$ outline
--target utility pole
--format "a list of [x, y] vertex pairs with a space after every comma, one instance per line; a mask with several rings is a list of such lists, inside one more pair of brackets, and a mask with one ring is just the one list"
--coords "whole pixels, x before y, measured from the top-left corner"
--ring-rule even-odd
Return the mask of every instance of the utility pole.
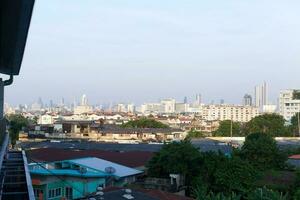
[[232, 148], [232, 141], [233, 129], [233, 125], [232, 118], [231, 116], [230, 125], [230, 145]]
[[233, 123], [231, 118], [231, 120], [230, 132], [230, 136], [232, 140], [233, 128]]
[[300, 136], [300, 112], [298, 112], [298, 128], [299, 138]]

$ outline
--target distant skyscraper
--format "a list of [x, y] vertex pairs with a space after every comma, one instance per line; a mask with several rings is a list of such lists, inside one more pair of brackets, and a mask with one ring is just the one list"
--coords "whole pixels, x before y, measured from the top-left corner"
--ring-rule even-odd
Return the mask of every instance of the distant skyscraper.
[[43, 106], [43, 102], [41, 98], [42, 97], [39, 97], [38, 101], [38, 105], [39, 104], [42, 109], [44, 105]]
[[65, 104], [63, 96], [61, 100], [61, 105], [64, 106]]
[[186, 96], [184, 98], [184, 104], [187, 104], [188, 102], [188, 100]]
[[255, 106], [258, 107], [262, 108], [263, 106], [268, 104], [268, 90], [266, 82], [265, 82], [261, 85], [259, 85], [255, 87]]
[[248, 106], [252, 106], [252, 96], [248, 94], [245, 94], [243, 98], [243, 105]]
[[224, 99], [220, 99], [220, 104], [224, 104], [225, 102], [225, 100]]
[[196, 97], [195, 105], [196, 103], [196, 105], [200, 105], [201, 103], [201, 94], [197, 94]]
[[81, 98], [81, 105], [84, 106], [88, 104], [86, 95], [84, 93]]

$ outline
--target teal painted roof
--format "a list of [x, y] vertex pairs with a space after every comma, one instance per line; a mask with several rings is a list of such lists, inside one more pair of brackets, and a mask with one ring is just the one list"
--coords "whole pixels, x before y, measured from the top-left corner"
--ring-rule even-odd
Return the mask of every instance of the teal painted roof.
[[30, 169], [30, 173], [32, 174], [41, 175], [51, 175], [55, 176], [59, 175], [60, 176], [67, 176], [84, 177], [86, 178], [91, 177], [105, 177], [110, 176], [106, 173], [100, 172], [99, 171], [95, 172], [92, 171], [88, 171], [84, 173], [80, 173], [80, 171], [79, 170], [65, 169], [48, 169], [40, 168], [38, 169]]
[[143, 173], [144, 172], [133, 168], [128, 167], [115, 163], [102, 159], [94, 157], [85, 157], [87, 158], [82, 158], [70, 160], [68, 160], [68, 162], [92, 169], [99, 172], [106, 173], [106, 168], [113, 168], [114, 170], [115, 171], [109, 174], [112, 176], [118, 177], [121, 178], [136, 175]]

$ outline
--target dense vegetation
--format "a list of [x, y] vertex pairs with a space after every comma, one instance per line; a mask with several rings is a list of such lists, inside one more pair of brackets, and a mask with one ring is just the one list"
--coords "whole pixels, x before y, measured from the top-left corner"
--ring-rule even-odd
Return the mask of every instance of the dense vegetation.
[[197, 138], [201, 138], [205, 136], [201, 131], [200, 131], [193, 130], [189, 131], [186, 137], [186, 139]]
[[294, 115], [291, 120], [291, 124], [289, 128], [289, 131], [295, 136], [300, 136], [299, 134], [300, 132], [298, 123], [300, 122], [300, 113], [298, 113]]
[[229, 120], [221, 121], [219, 126], [217, 130], [212, 133], [213, 136], [217, 136], [226, 137], [230, 136], [231, 127], [232, 125], [232, 136], [246, 136], [252, 133], [258, 132], [266, 134], [274, 137], [295, 136], [298, 131], [298, 119], [296, 115], [291, 119], [291, 125], [287, 126], [284, 119], [281, 115], [275, 114], [264, 114], [254, 118], [248, 122], [243, 124], [236, 122], [232, 122]]
[[23, 116], [19, 114], [11, 114], [13, 115], [9, 115], [5, 118], [7, 118], [9, 122], [9, 131], [11, 142], [14, 145], [19, 138], [19, 132], [30, 123], [30, 120], [29, 120]]
[[122, 125], [120, 125], [124, 128], [168, 128], [169, 126], [153, 119], [145, 118], [140, 118], [142, 119], [133, 120], [126, 123]]
[[[185, 179], [186, 193], [198, 200], [211, 200], [215, 199], [226, 200], [242, 200], [246, 199], [251, 200], [259, 199], [266, 200], [273, 199], [278, 200], [299, 199], [300, 193], [300, 173], [295, 172], [286, 165], [287, 156], [286, 152], [280, 151], [277, 146], [276, 142], [269, 134], [261, 133], [251, 133], [246, 138], [244, 146], [240, 149], [234, 149], [230, 157], [220, 152], [202, 152], [195, 148], [188, 140], [166, 144], [162, 147], [161, 151], [156, 153], [147, 165], [149, 176], [164, 178], [168, 178], [170, 173], [181, 174]], [[282, 181], [277, 183], [273, 181], [277, 178], [287, 174], [292, 174], [297, 180], [292, 179], [282, 185]], [[283, 177], [286, 182], [287, 177]]]
[[216, 131], [213, 132], [213, 136], [216, 136], [227, 137], [231, 136], [231, 127], [232, 129], [232, 136], [240, 136], [242, 135], [241, 130], [241, 124], [237, 122], [233, 122], [230, 120], [225, 120], [220, 122], [219, 127]]

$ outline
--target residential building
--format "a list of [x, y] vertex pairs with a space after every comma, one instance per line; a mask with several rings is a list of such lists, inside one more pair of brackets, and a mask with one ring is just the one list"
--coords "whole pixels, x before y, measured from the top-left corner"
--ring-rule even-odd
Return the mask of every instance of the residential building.
[[175, 99], [165, 99], [161, 101], [162, 108], [163, 108], [162, 112], [165, 113], [175, 113], [175, 106], [176, 102]]
[[102, 159], [93, 157], [87, 157], [78, 159], [57, 161], [48, 163], [32, 163], [29, 165], [30, 173], [32, 177], [32, 183], [36, 199], [50, 199], [54, 200], [65, 199], [73, 199], [82, 198], [90, 194], [97, 192], [97, 187], [116, 186], [122, 186], [126, 184], [129, 184], [135, 181], [137, 176], [143, 173], [142, 171], [128, 167]]
[[176, 103], [175, 106], [175, 112], [178, 113], [184, 113], [188, 112], [189, 106], [189, 104], [185, 103]]
[[53, 124], [54, 122], [54, 117], [52, 115], [46, 114], [45, 115], [41, 115], [38, 120], [38, 124], [43, 124], [41, 125], [46, 124]]
[[285, 119], [289, 121], [296, 113], [300, 112], [300, 90], [291, 89], [287, 89], [280, 92], [279, 101], [279, 111], [280, 113]]
[[246, 106], [252, 106], [252, 96], [248, 94], [245, 94], [243, 98], [243, 105]]
[[205, 105], [202, 107], [202, 111], [201, 116], [205, 119], [210, 121], [217, 120], [223, 121], [224, 120], [231, 120], [239, 122], [247, 122], [249, 121], [253, 118], [259, 115], [259, 109], [256, 107], [250, 106], [230, 105], [223, 104], [221, 105]]

